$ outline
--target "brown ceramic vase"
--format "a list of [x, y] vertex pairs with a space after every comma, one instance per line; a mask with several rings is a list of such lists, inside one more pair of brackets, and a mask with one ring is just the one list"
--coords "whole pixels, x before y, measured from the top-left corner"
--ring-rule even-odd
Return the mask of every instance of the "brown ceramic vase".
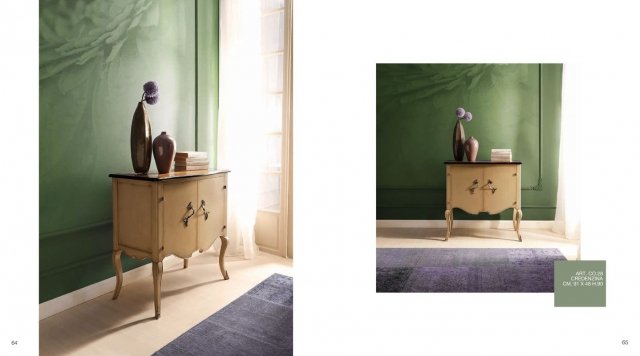
[[143, 102], [141, 100], [138, 104], [133, 116], [131, 127], [131, 135], [130, 140], [132, 165], [135, 173], [146, 174], [149, 170], [151, 162], [152, 144], [151, 131], [148, 113]]
[[476, 160], [477, 155], [479, 146], [479, 142], [472, 136], [470, 138], [465, 141], [464, 148], [466, 154], [467, 160], [470, 162], [475, 162]]
[[174, 138], [164, 131], [153, 140], [153, 154], [156, 165], [159, 173], [169, 173], [173, 162], [175, 157], [176, 142]]

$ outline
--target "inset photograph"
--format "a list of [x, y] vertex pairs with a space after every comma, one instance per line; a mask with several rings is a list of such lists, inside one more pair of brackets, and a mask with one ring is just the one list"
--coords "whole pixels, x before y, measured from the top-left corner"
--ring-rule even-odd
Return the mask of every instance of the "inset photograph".
[[563, 64], [532, 63], [527, 64], [378, 64], [376, 70], [376, 233], [376, 292], [527, 292], [554, 292], [554, 261], [580, 260], [579, 162], [575, 155], [578, 149], [579, 120], [570, 99], [571, 76]]
[[81, 0], [69, 2], [39, 1], [39, 350], [42, 355], [293, 355], [292, 108], [292, 0], [263, 1], [112, 1]]

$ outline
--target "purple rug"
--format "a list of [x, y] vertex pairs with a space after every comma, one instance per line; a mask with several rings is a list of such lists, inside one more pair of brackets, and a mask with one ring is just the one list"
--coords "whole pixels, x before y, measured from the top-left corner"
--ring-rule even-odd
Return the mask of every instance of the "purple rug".
[[278, 274], [274, 274], [217, 312], [198, 324], [152, 355], [226, 356], [284, 356], [293, 354], [293, 278]]
[[554, 260], [567, 260], [558, 249], [551, 248], [418, 248], [378, 248], [376, 259], [376, 292], [383, 292], [554, 292]]

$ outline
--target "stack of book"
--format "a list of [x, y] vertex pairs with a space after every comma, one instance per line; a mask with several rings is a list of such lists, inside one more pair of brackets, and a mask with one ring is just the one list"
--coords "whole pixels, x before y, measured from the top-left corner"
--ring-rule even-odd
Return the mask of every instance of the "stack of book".
[[208, 170], [209, 166], [209, 162], [207, 152], [187, 151], [176, 151], [174, 162], [175, 162], [175, 171], [207, 170]]
[[512, 156], [511, 149], [492, 149], [491, 152], [491, 161], [494, 162], [511, 162], [512, 160]]

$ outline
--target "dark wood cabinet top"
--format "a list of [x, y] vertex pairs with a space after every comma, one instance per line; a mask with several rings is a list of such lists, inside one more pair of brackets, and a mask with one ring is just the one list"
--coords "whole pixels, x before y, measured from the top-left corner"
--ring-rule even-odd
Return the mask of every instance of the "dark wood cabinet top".
[[460, 161], [451, 160], [443, 162], [446, 164], [451, 164], [468, 165], [472, 165], [493, 164], [522, 164], [522, 162], [520, 161], [502, 162], [482, 161], [471, 162], [465, 161]]
[[155, 173], [140, 174], [132, 173], [115, 173], [109, 174], [109, 177], [114, 178], [119, 178], [139, 180], [152, 181], [160, 181], [181, 178], [204, 176], [226, 173], [231, 172], [228, 170], [217, 170], [213, 171], [207, 170], [195, 170], [193, 171], [185, 171], [171, 172], [163, 174]]

